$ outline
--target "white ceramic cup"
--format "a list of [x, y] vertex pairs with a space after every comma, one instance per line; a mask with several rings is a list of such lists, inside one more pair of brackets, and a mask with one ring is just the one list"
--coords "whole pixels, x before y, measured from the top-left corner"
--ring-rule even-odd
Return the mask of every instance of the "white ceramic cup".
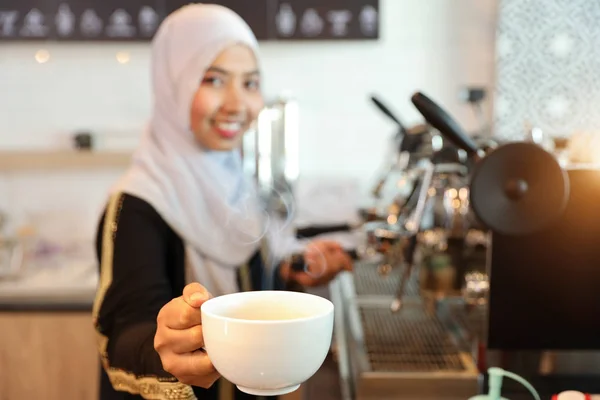
[[328, 300], [319, 296], [299, 292], [283, 291], [251, 291], [220, 296], [210, 299], [201, 306], [203, 333], [206, 351], [216, 370], [226, 379], [237, 386], [243, 392], [258, 396], [275, 396], [292, 392], [317, 372], [325, 360], [331, 345], [334, 317], [334, 305]]

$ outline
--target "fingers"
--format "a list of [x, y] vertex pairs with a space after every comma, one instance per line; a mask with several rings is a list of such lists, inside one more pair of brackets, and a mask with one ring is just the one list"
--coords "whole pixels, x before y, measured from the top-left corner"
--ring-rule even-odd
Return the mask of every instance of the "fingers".
[[201, 317], [200, 306], [207, 300], [213, 296], [201, 285], [197, 283], [192, 283], [185, 287], [182, 296], [174, 299], [164, 306], [159, 313], [157, 321], [159, 325], [163, 325], [171, 329], [186, 329], [201, 324]]
[[168, 352], [178, 354], [189, 353], [201, 349], [204, 345], [202, 325], [197, 325], [191, 328], [183, 330], [179, 330], [167, 329], [159, 333], [161, 334], [155, 336], [154, 346], [158, 353]]
[[327, 273], [327, 269], [328, 269], [331, 263], [331, 257], [328, 253], [315, 252], [309, 253], [308, 251], [305, 255], [305, 267], [304, 272], [314, 277], [322, 276]]
[[187, 329], [201, 324], [201, 313], [199, 309], [192, 307], [184, 301], [182, 297], [179, 297], [172, 300], [163, 307], [158, 314], [157, 321], [159, 327], [164, 326], [169, 329], [181, 330], [182, 329]]
[[170, 301], [160, 311], [157, 318], [157, 329], [154, 340], [154, 347], [160, 357], [164, 370], [176, 377], [180, 382], [205, 388], [209, 388], [220, 376], [212, 364], [207, 354], [201, 349], [204, 345], [200, 306], [211, 297], [210, 293], [201, 285], [197, 283], [191, 283], [184, 288], [183, 295]]
[[307, 251], [319, 251], [330, 252], [334, 251], [343, 250], [343, 248], [339, 242], [332, 240], [326, 240], [320, 239], [310, 242], [307, 246]]
[[193, 352], [182, 354], [177, 354], [173, 353], [167, 354], [161, 357], [164, 370], [177, 378], [180, 382], [197, 386], [205, 387], [210, 387], [220, 376], [214, 367], [207, 354], [203, 350], [198, 350]]
[[316, 283], [315, 279], [309, 275], [305, 273], [297, 273], [295, 274], [294, 275], [294, 280], [299, 284], [306, 287], [310, 287], [315, 285]]
[[209, 293], [203, 286], [198, 283], [193, 283], [186, 285], [183, 291], [183, 298], [186, 303], [192, 307], [196, 308], [200, 308], [203, 302], [204, 302], [213, 296]]
[[215, 372], [210, 374], [200, 377], [196, 375], [188, 376], [182, 376], [178, 377], [178, 381], [184, 384], [200, 387], [207, 389], [211, 387], [221, 376], [218, 372]]
[[327, 283], [337, 276], [337, 274], [343, 271], [353, 271], [353, 263], [352, 259], [346, 251], [336, 242], [326, 251], [320, 251], [319, 247], [324, 250], [330, 244], [320, 241], [315, 243], [311, 249], [307, 248], [305, 255], [307, 266], [305, 272], [297, 272], [293, 273], [293, 279], [301, 285], [309, 287], [322, 285]]
[[352, 270], [352, 261], [348, 254], [344, 250], [340, 250], [331, 253], [328, 258], [329, 265], [327, 269], [328, 273], [332, 278], [336, 276], [339, 272], [344, 271]]
[[325, 273], [328, 267], [327, 264], [332, 264], [332, 257], [338, 252], [343, 251], [343, 249], [339, 243], [331, 240], [317, 240], [308, 244], [305, 250], [305, 260], [308, 266], [309, 273]]
[[353, 269], [353, 261], [349, 254], [346, 251], [342, 250], [339, 253], [339, 262], [341, 267], [340, 271], [352, 271]]
[[342, 246], [339, 242], [336, 241], [326, 240], [327, 241], [323, 241], [323, 245], [326, 250], [329, 251], [342, 251], [344, 250]]
[[331, 250], [327, 252], [323, 252], [307, 251], [305, 257], [306, 262], [308, 267], [307, 272], [311, 274], [318, 274], [333, 273], [335, 274], [340, 271], [351, 271], [353, 268], [353, 263], [351, 258], [347, 252], [341, 248], [336, 250]]

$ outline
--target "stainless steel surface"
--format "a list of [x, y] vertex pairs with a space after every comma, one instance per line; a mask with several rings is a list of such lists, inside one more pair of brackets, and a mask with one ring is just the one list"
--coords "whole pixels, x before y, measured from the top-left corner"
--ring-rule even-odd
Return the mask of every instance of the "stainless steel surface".
[[[411, 150], [409, 159], [394, 158], [383, 179], [378, 182], [373, 192], [377, 204], [386, 203], [383, 221], [363, 225], [366, 241], [366, 254], [383, 254], [383, 261], [369, 264], [364, 257], [356, 264], [353, 272], [341, 275], [331, 286], [332, 300], [336, 306], [336, 340], [340, 365], [340, 378], [345, 400], [381, 399], [465, 399], [479, 393], [480, 376], [472, 350], [472, 341], [479, 339], [481, 329], [475, 329], [481, 319], [467, 309], [450, 308], [448, 301], [457, 295], [459, 304], [465, 304], [460, 292], [473, 266], [472, 249], [466, 245], [468, 233], [475, 228], [466, 186], [468, 168], [459, 156], [456, 160], [435, 146], [440, 137], [434, 136], [428, 154]], [[395, 180], [391, 195], [382, 196], [384, 183], [391, 180], [392, 173], [400, 173], [399, 179]], [[469, 287], [466, 293], [473, 297], [485, 297], [478, 288]], [[436, 231], [443, 231], [436, 241], [427, 240]], [[434, 150], [439, 152], [439, 157], [433, 159]], [[485, 249], [488, 243], [477, 243]]]
[[341, 275], [330, 287], [331, 297], [336, 307], [336, 330], [335, 335], [340, 367], [340, 381], [343, 388], [344, 400], [383, 399], [464, 399], [478, 393], [478, 371], [467, 346], [452, 333], [456, 330], [447, 320], [425, 306], [425, 302], [419, 296], [417, 278], [412, 278], [407, 286], [404, 305], [400, 312], [394, 313], [389, 310], [390, 301], [394, 298], [401, 271], [395, 270], [385, 279], [378, 275], [376, 266], [357, 264], [354, 272]]
[[[393, 269], [387, 276], [383, 277], [375, 273], [376, 266], [368, 264], [360, 264], [355, 268], [354, 273], [353, 285], [356, 295], [361, 297], [366, 296], [393, 296], [399, 284], [402, 272], [402, 269]], [[405, 295], [414, 297], [419, 295], [418, 281], [413, 277], [407, 284]]]
[[402, 252], [404, 247], [410, 234], [398, 224], [379, 221], [367, 222], [364, 227], [365, 245], [364, 253], [362, 258], [364, 259], [368, 257], [373, 258], [377, 255], [382, 255], [382, 260], [378, 269], [379, 272], [383, 277], [402, 264]]
[[256, 129], [245, 135], [243, 145], [244, 167], [247, 172], [254, 176], [259, 190], [266, 203], [267, 209], [274, 210], [285, 216], [290, 213], [293, 196], [292, 189], [299, 175], [299, 160], [298, 156], [299, 146], [299, 108], [296, 101], [282, 96], [268, 103], [260, 113], [258, 119]]
[[[458, 164], [433, 164], [426, 162], [420, 169], [421, 174], [424, 175], [416, 203], [408, 218], [403, 225], [406, 231], [416, 235], [421, 231], [426, 238], [430, 232], [443, 231], [441, 239], [445, 243], [446, 239], [456, 239], [465, 238], [473, 228], [473, 217], [469, 207], [468, 194], [468, 189], [465, 185], [465, 166]], [[399, 282], [395, 297], [392, 301], [390, 309], [395, 312], [400, 310], [407, 280], [411, 278], [415, 264], [414, 256], [418, 248], [428, 248], [432, 251], [432, 246], [437, 248], [441, 244], [440, 239], [431, 244], [426, 240], [419, 240], [416, 245], [404, 252], [406, 257], [390, 267], [401, 265], [404, 271], [403, 277]], [[456, 292], [461, 290], [462, 278], [465, 274], [467, 267], [463, 265], [452, 264], [454, 274], [458, 273], [459, 277], [453, 280], [452, 288], [446, 289], [446, 295], [450, 295], [449, 290]], [[446, 249], [437, 249], [437, 253], [446, 252]], [[463, 247], [462, 252], [466, 251]]]
[[[424, 167], [422, 185], [420, 189], [416, 207], [412, 216], [406, 221], [405, 225], [406, 229], [414, 235], [417, 235], [421, 228], [426, 202], [427, 204], [428, 193], [433, 177], [435, 169], [435, 165], [429, 163]], [[414, 266], [414, 262], [411, 257], [410, 261], [404, 259], [403, 268], [403, 273], [397, 288], [395, 297], [391, 303], [390, 308], [391, 312], [397, 312], [402, 308], [404, 295], [406, 290], [407, 284], [411, 277]], [[414, 253], [416, 249], [413, 248], [409, 250]]]
[[407, 152], [399, 152], [393, 151], [391, 158], [392, 159], [382, 175], [377, 182], [371, 191], [372, 196], [378, 199], [382, 197], [382, 191], [388, 180], [392, 174], [396, 171], [404, 171], [408, 165], [410, 160], [410, 154]]
[[[501, 352], [485, 348], [487, 320], [487, 306], [484, 302], [469, 304], [460, 298], [445, 299], [432, 313], [418, 296], [419, 288], [417, 278], [411, 278], [405, 304], [400, 313], [391, 313], [388, 307], [401, 273], [399, 269], [392, 271], [389, 276], [382, 278], [374, 265], [358, 264], [353, 273], [344, 273], [331, 286], [331, 298], [336, 307], [336, 342], [343, 400], [420, 399], [464, 399], [481, 392], [483, 375], [479, 374], [477, 363], [483, 368], [498, 366], [530, 378], [538, 390], [548, 398], [556, 379], [570, 379], [574, 391], [587, 386], [590, 377], [599, 374], [600, 352], [525, 351]], [[510, 398], [520, 395], [522, 389], [507, 381], [505, 389]], [[483, 360], [477, 361], [476, 350], [485, 351]]]
[[[464, 277], [470, 271], [463, 253], [471, 252], [462, 242], [472, 229], [481, 229], [470, 208], [469, 189], [466, 185], [469, 169], [465, 159], [454, 153], [453, 146], [444, 147], [441, 135], [425, 126], [420, 134], [430, 135], [431, 143], [406, 135], [399, 137], [402, 144], [406, 140], [406, 147], [393, 157], [392, 167], [386, 168], [386, 178], [394, 171], [400, 175], [390, 189], [391, 195], [381, 196], [382, 181], [377, 183], [374, 195], [378, 208], [386, 209], [381, 214], [384, 220], [375, 225], [365, 225], [366, 241], [366, 254], [378, 252], [383, 255], [384, 259], [378, 270], [384, 277], [397, 267], [403, 269], [403, 278], [398, 280], [394, 296], [390, 301], [390, 310], [396, 312], [401, 309], [407, 281], [410, 280], [419, 262], [415, 260], [417, 253], [429, 252], [426, 271], [432, 279], [427, 279], [436, 295], [454, 296], [464, 285]], [[442, 240], [432, 244], [433, 248], [421, 239], [422, 234], [437, 230], [443, 231]], [[379, 231], [394, 233], [395, 237], [383, 237]], [[424, 142], [430, 145], [427, 152], [416, 151], [423, 148]], [[386, 229], [380, 229], [379, 225], [386, 225]]]
[[354, 398], [353, 385], [353, 381], [349, 356], [348, 349], [349, 345], [347, 335], [345, 312], [345, 309], [341, 306], [345, 301], [340, 281], [336, 278], [329, 286], [330, 299], [334, 305], [334, 348], [336, 352], [340, 383], [340, 388], [342, 400], [351, 400]]
[[465, 275], [465, 286], [463, 290], [463, 298], [467, 304], [476, 305], [480, 305], [485, 304], [489, 290], [489, 278], [487, 273], [477, 272], [470, 272]]
[[370, 370], [374, 372], [416, 373], [423, 372], [463, 372], [468, 369], [456, 344], [452, 340], [439, 318], [424, 312], [420, 305], [414, 305], [405, 309], [402, 314], [396, 313], [390, 315], [389, 310], [371, 305], [358, 305], [358, 311], [363, 329], [363, 338], [369, 363]]
[[405, 223], [406, 229], [416, 234], [420, 230], [427, 201], [429, 189], [431, 185], [435, 170], [435, 165], [428, 163], [423, 168], [422, 172], [423, 174], [423, 179], [418, 198], [417, 204], [414, 211]]
[[459, 337], [462, 338], [464, 346], [474, 346], [480, 341], [485, 341], [486, 334], [487, 312], [487, 308], [485, 303], [469, 304], [460, 299], [450, 299], [445, 302], [445, 311], [454, 324], [455, 329], [460, 330]]

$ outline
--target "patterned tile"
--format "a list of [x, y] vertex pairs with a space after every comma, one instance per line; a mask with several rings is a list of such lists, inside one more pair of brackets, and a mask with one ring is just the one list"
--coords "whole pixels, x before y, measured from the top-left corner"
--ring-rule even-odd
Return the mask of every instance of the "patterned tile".
[[600, 31], [597, 27], [600, 20], [600, 2], [585, 0], [500, 0], [496, 49], [497, 65], [497, 85], [495, 119], [495, 136], [505, 140], [520, 140], [524, 138], [526, 124], [538, 126], [552, 136], [566, 136], [578, 131], [593, 131], [600, 128]]

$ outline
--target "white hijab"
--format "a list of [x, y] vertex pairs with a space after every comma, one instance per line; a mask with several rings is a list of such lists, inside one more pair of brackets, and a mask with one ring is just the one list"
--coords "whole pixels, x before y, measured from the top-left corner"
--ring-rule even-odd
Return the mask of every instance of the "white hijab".
[[259, 242], [268, 228], [268, 221], [260, 207], [252, 184], [243, 175], [241, 157], [238, 151], [218, 152], [204, 150], [197, 143], [189, 127], [191, 102], [206, 70], [223, 49], [242, 42], [256, 52], [257, 41], [248, 25], [233, 11], [218, 5], [192, 4], [179, 9], [164, 20], [152, 43], [152, 79], [154, 99], [152, 118], [133, 157], [133, 164], [113, 189], [139, 197], [151, 204], [167, 223], [183, 239], [186, 249], [186, 260], [196, 279], [215, 296], [237, 291], [236, 268], [248, 260], [259, 247]]

